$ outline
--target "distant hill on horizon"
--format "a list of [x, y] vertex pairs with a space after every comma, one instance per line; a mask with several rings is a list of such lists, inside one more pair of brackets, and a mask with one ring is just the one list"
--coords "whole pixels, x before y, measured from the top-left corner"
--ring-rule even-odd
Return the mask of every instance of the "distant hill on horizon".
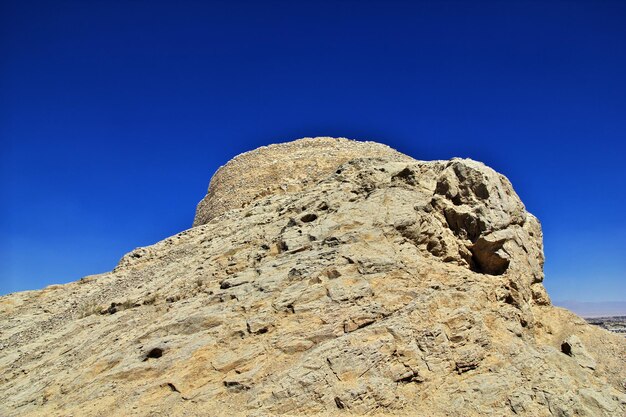
[[580, 316], [588, 318], [595, 317], [626, 316], [626, 301], [617, 301], [591, 302], [567, 300], [563, 301], [553, 301], [553, 304], [557, 306], [567, 308]]

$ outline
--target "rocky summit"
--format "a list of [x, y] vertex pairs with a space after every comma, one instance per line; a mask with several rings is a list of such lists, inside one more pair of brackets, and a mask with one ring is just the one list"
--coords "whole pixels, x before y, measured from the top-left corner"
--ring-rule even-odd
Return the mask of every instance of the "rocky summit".
[[87, 277], [72, 283], [0, 297], [0, 416], [177, 416], [378, 415], [401, 416], [622, 416], [626, 414], [626, 339], [594, 326], [566, 310], [552, 306], [544, 288], [542, 234], [539, 221], [527, 211], [506, 177], [473, 160], [419, 161], [379, 144], [328, 138], [311, 138], [269, 146], [238, 156], [215, 173], [207, 195], [198, 206], [194, 227], [151, 246], [137, 249], [124, 256], [112, 272]]

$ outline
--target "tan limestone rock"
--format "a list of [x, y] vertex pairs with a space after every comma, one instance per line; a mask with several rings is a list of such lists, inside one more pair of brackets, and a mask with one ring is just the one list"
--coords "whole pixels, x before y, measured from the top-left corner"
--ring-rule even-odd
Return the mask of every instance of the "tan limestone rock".
[[[467, 160], [420, 162], [380, 145], [322, 138], [272, 146], [250, 154], [216, 175], [196, 218], [197, 226], [157, 243], [128, 253], [113, 271], [67, 284], [0, 297], [0, 414], [8, 416], [80, 415], [177, 416], [372, 415], [405, 416], [617, 416], [626, 414], [626, 341], [551, 304], [544, 288], [542, 235], [539, 221], [527, 212], [507, 179], [479, 162]], [[292, 153], [297, 156], [286, 173], [277, 169]], [[274, 171], [261, 161], [277, 161]], [[267, 181], [266, 194], [259, 184]]]

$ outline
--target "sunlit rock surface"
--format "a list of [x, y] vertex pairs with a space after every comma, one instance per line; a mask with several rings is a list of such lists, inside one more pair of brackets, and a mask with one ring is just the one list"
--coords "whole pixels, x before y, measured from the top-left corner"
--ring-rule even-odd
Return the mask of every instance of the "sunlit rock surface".
[[540, 223], [524, 207], [508, 180], [483, 164], [469, 160], [420, 162], [377, 143], [320, 138], [270, 146], [241, 156], [217, 172], [206, 198], [200, 203], [193, 228], [158, 243], [126, 254], [114, 271], [60, 286], [0, 297], [0, 414], [10, 416], [112, 416], [348, 415], [475, 416], [620, 416], [626, 413], [626, 341], [551, 304], [543, 285], [543, 249]]

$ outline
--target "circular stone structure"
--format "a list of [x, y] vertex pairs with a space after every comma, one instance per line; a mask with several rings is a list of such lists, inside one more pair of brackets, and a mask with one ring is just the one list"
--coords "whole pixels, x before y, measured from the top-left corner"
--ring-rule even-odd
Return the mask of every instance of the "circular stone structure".
[[337, 167], [353, 159], [382, 157], [393, 161], [412, 161], [414, 159], [385, 145], [376, 142], [351, 140], [345, 138], [315, 137], [264, 146], [237, 156], [218, 169], [211, 179], [207, 194], [198, 204], [193, 224], [194, 227], [206, 224], [214, 218], [230, 210], [244, 207], [256, 200], [268, 195], [297, 192], [318, 182], [335, 171]]

